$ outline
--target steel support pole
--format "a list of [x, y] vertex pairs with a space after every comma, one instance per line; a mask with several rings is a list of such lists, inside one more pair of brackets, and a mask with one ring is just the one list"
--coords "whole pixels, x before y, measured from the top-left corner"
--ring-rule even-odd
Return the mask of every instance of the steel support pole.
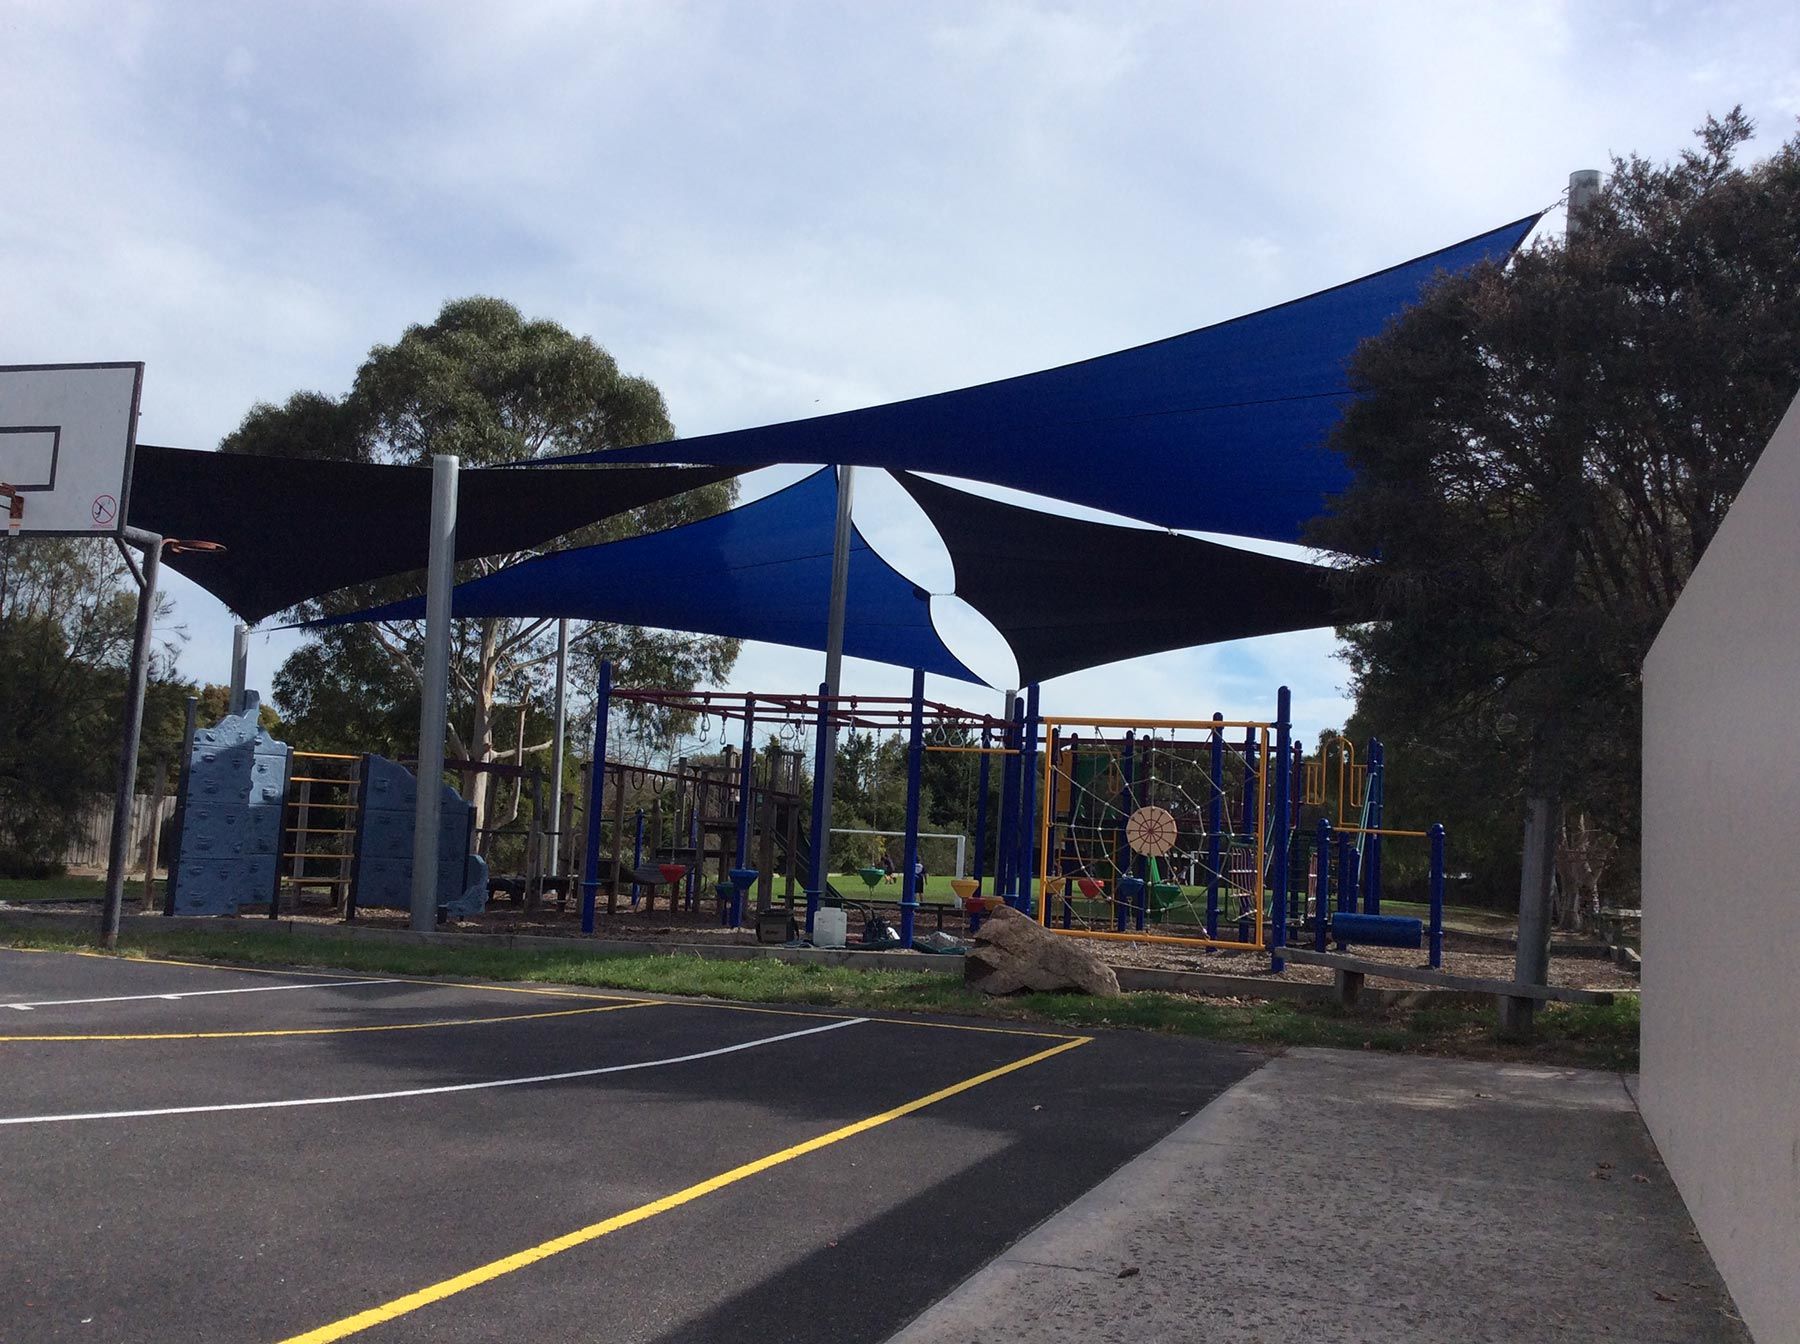
[[1040, 720], [1040, 696], [1038, 683], [1033, 683], [1027, 688], [1023, 737], [1020, 744], [1021, 777], [1020, 800], [1020, 869], [1018, 885], [1020, 911], [1029, 915], [1035, 910], [1034, 895], [1037, 872], [1036, 855], [1039, 839], [1036, 808], [1039, 767], [1037, 744]]
[[745, 696], [745, 718], [740, 767], [738, 813], [735, 843], [735, 868], [747, 868], [751, 817], [754, 799], [754, 703], [751, 697]]
[[1272, 948], [1271, 968], [1274, 973], [1283, 971], [1286, 964], [1279, 951], [1287, 944], [1287, 915], [1289, 899], [1290, 821], [1291, 771], [1288, 767], [1291, 724], [1291, 692], [1287, 686], [1278, 688], [1278, 699], [1274, 750], [1271, 760], [1271, 768], [1275, 774], [1274, 795], [1270, 811], [1273, 852], [1270, 944]]
[[828, 855], [828, 802], [825, 794], [828, 758], [832, 753], [831, 709], [828, 684], [823, 682], [819, 686], [819, 700], [815, 728], [815, 747], [808, 869], [806, 891], [806, 937], [811, 938], [817, 911], [823, 898], [826, 884], [825, 874]]
[[459, 459], [453, 455], [432, 455], [432, 495], [426, 600], [426, 620], [414, 831], [410, 926], [416, 931], [429, 931], [436, 927], [439, 841], [444, 747], [448, 706], [449, 657], [457, 511]]
[[923, 758], [924, 672], [915, 668], [912, 682], [907, 775], [900, 941], [902, 949], [912, 948], [915, 916], [920, 901], [917, 870]]
[[249, 651], [249, 627], [242, 623], [236, 623], [233, 628], [233, 642], [228, 701], [228, 713], [234, 715], [241, 714], [244, 708], [247, 685], [247, 670]]
[[116, 948], [121, 919], [144, 702], [146, 693], [163, 537], [127, 526], [123, 531], [124, 541], [143, 550], [145, 556], [124, 706], [118, 774], [101, 923], [101, 942], [106, 948]]
[[554, 715], [550, 770], [551, 774], [549, 845], [549, 871], [552, 876], [561, 876], [563, 778], [565, 766], [566, 733], [568, 637], [568, 623], [567, 618], [558, 620], [557, 647], [555, 667]]
[[1012, 859], [1011, 850], [1016, 808], [1019, 734], [1017, 716], [1020, 711], [1016, 691], [1008, 690], [1005, 694], [1003, 716], [1006, 725], [1002, 734], [1002, 747], [1008, 752], [1002, 758], [999, 814], [996, 826], [997, 833], [993, 891], [1003, 901], [1012, 904]]
[[[1219, 919], [1221, 876], [1221, 831], [1224, 824], [1223, 764], [1224, 748], [1222, 729], [1212, 729], [1209, 775], [1210, 792], [1207, 813], [1207, 855], [1208, 875], [1205, 927], [1207, 939], [1216, 939]], [[1215, 723], [1223, 721], [1223, 714], [1215, 712], [1213, 719]]]
[[[837, 473], [837, 506], [835, 515], [830, 595], [828, 609], [824, 695], [835, 701], [841, 690], [841, 669], [847, 612], [850, 548], [853, 531], [852, 514], [855, 468], [841, 465]], [[820, 818], [813, 837], [815, 846], [826, 849], [829, 840], [836, 768], [837, 728], [832, 716], [826, 716], [826, 748], [822, 755], [823, 766], [815, 779], [815, 788], [824, 801], [823, 814], [815, 806], [815, 818]]]
[[170, 851], [165, 861], [166, 875], [162, 914], [173, 917], [186, 818], [186, 808], [193, 748], [197, 727], [198, 696], [186, 696], [184, 732], [178, 768], [176, 797]]
[[984, 725], [981, 736], [982, 752], [979, 765], [976, 832], [973, 877], [977, 884], [977, 894], [980, 894], [980, 885], [984, 872], [988, 823], [989, 799], [991, 772], [991, 756], [989, 750], [992, 745], [991, 727]]
[[1443, 943], [1444, 870], [1446, 833], [1442, 823], [1431, 825], [1429, 832], [1430, 856], [1429, 891], [1429, 963], [1432, 968], [1441, 968]]
[[[606, 769], [607, 734], [612, 684], [612, 665], [610, 660], [603, 660], [600, 665], [595, 698], [595, 728], [593, 761], [590, 772], [586, 828], [585, 861], [582, 874], [581, 927], [584, 935], [593, 935], [595, 928]], [[615, 849], [622, 838], [615, 836]]]

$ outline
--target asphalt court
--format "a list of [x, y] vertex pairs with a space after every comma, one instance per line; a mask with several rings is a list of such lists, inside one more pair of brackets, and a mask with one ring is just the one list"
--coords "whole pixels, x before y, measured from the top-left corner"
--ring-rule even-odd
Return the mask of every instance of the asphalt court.
[[465, 984], [330, 972], [256, 971], [0, 949], [0, 1341], [566, 1340], [880, 1342], [1051, 1213], [1068, 1204], [1259, 1064], [1260, 1057], [1225, 1045], [1136, 1033], [1079, 1034], [1004, 1024], [734, 1005], [547, 986]]

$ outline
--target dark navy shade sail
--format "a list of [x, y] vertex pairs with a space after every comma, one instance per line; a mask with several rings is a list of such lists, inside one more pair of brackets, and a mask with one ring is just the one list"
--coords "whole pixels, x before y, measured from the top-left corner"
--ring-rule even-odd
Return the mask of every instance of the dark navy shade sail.
[[727, 464], [832, 463], [916, 470], [1009, 486], [1168, 526], [1292, 542], [1349, 479], [1326, 440], [1352, 394], [1345, 367], [1353, 349], [1416, 300], [1435, 275], [1506, 260], [1538, 221], [1535, 213], [1477, 237], [1360, 279], [1263, 311], [1142, 346], [1037, 373], [861, 410], [566, 459]]
[[[454, 588], [453, 613], [459, 617], [567, 617], [748, 639], [817, 650], [825, 649], [837, 491], [835, 472], [825, 468], [782, 490], [713, 518], [636, 538], [542, 555]], [[852, 537], [845, 637], [845, 654], [984, 684], [945, 647], [931, 622], [929, 595], [892, 569], [856, 531]], [[417, 598], [317, 623], [424, 618], [424, 600]]]
[[[250, 624], [304, 601], [354, 585], [427, 567], [432, 473], [429, 467], [223, 453], [139, 445], [134, 459], [129, 522], [168, 538], [222, 543], [223, 551], [170, 552], [163, 562], [206, 589]], [[524, 551], [596, 522], [735, 475], [735, 467], [598, 469], [562, 467], [528, 471], [511, 468], [481, 468], [459, 472], [457, 559]]]
[[1066, 518], [985, 498], [907, 473], [894, 473], [944, 539], [953, 561], [957, 593], [998, 629], [1016, 655], [1021, 682], [1031, 683], [1119, 660], [1234, 639], [1347, 623], [1354, 617], [1343, 605], [1332, 569], [1157, 530]]

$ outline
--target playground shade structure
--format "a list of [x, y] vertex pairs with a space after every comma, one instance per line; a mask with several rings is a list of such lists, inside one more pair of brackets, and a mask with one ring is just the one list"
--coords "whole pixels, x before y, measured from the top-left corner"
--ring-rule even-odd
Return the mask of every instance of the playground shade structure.
[[[748, 639], [818, 650], [825, 649], [837, 488], [835, 472], [823, 469], [782, 490], [722, 515], [645, 536], [546, 554], [454, 588], [452, 610], [457, 617], [569, 617]], [[846, 654], [984, 684], [947, 649], [931, 622], [930, 595], [899, 574], [853, 531], [844, 648]], [[319, 624], [423, 618], [424, 599], [414, 598], [330, 619]]]
[[1350, 475], [1326, 440], [1353, 394], [1346, 362], [1359, 342], [1378, 333], [1438, 275], [1505, 261], [1539, 220], [1533, 214], [1449, 247], [1276, 307], [1127, 350], [973, 387], [832, 415], [562, 459], [732, 464], [829, 463], [924, 471], [1018, 488], [1173, 527], [1295, 543]]
[[[337, 589], [426, 567], [431, 495], [430, 467], [208, 452], [139, 444], [134, 460], [129, 515], [131, 525], [171, 538], [222, 543], [224, 551], [170, 552], [164, 562], [209, 591], [249, 623]], [[613, 468], [475, 469], [460, 474], [456, 539], [458, 560], [525, 550], [606, 518], [731, 477], [738, 467], [654, 467]]]
[[1357, 618], [1339, 599], [1331, 569], [1156, 530], [1059, 517], [959, 490], [907, 473], [893, 473], [941, 535], [953, 561], [957, 593], [998, 629], [1017, 659], [1021, 682], [1031, 683], [1123, 659], [1221, 641], [1347, 623]]

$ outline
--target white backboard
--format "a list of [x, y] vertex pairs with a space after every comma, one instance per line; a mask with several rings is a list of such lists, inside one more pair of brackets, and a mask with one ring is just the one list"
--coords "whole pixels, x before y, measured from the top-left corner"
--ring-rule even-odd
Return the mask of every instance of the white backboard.
[[125, 524], [143, 366], [140, 362], [87, 364], [0, 366], [0, 482], [22, 493], [25, 502], [21, 530], [24, 534], [105, 535], [119, 532]]

